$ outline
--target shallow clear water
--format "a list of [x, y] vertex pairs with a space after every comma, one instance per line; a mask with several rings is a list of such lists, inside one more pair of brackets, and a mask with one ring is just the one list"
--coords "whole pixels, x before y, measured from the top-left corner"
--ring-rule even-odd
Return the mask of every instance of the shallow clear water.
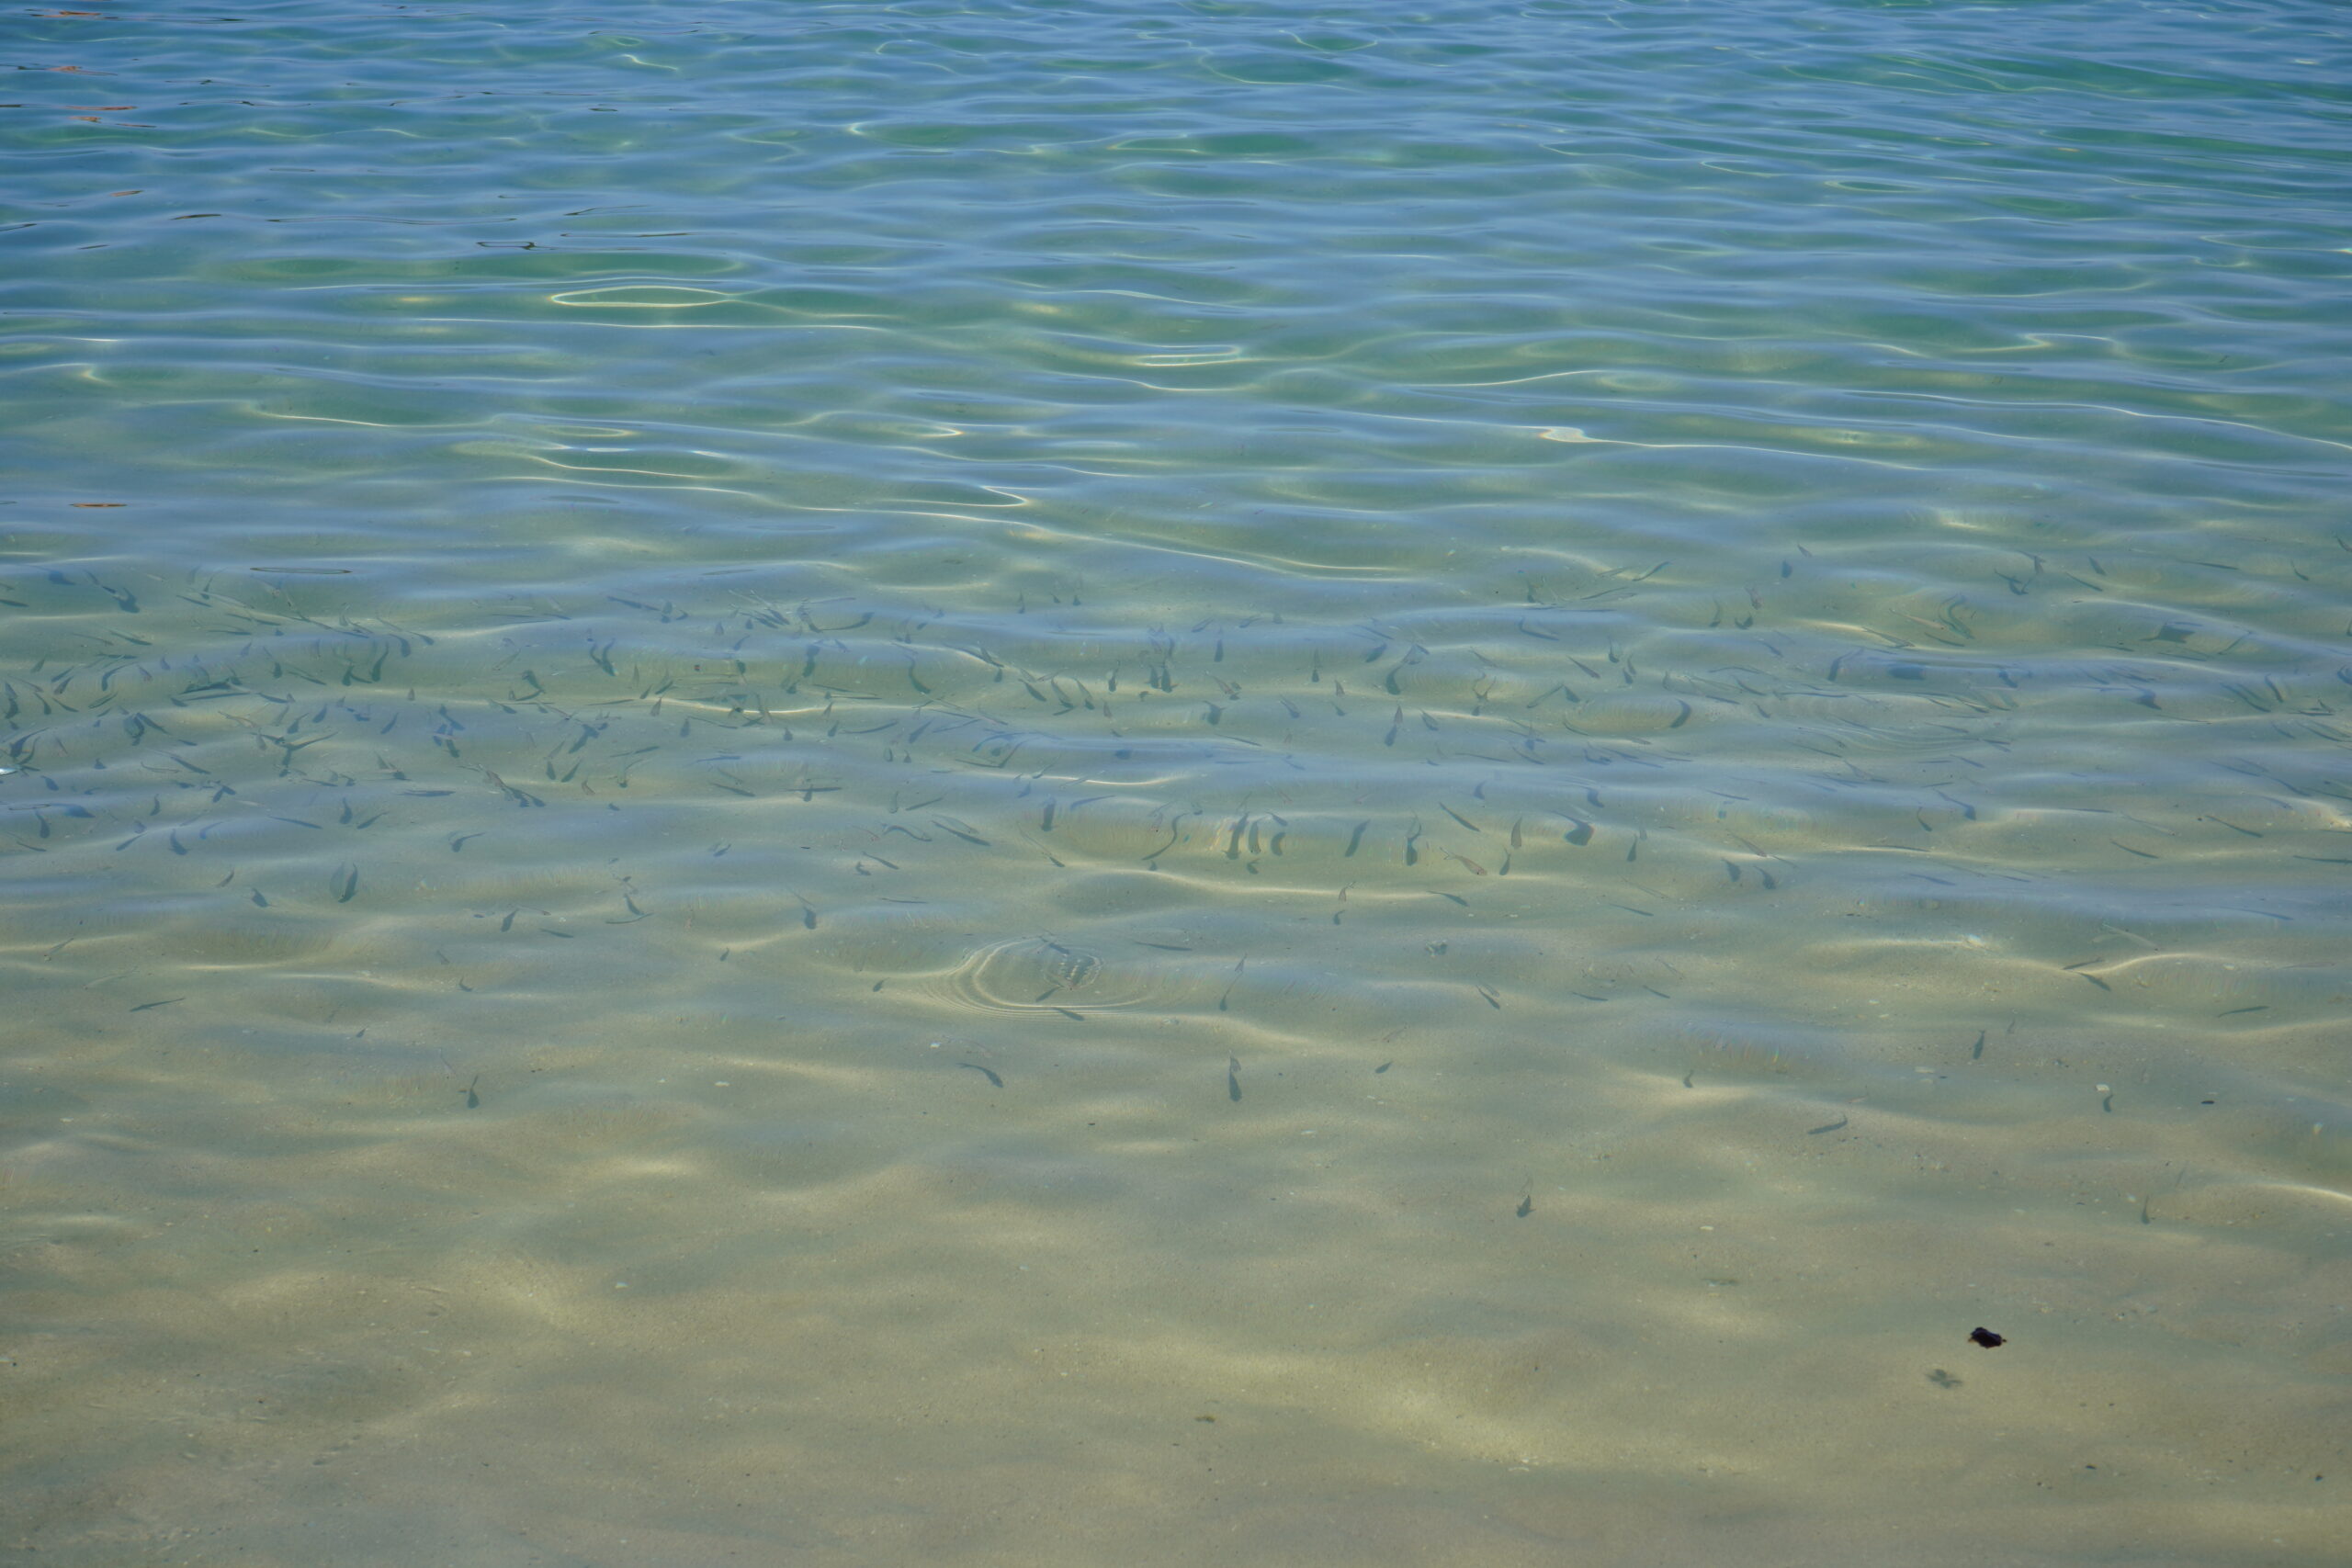
[[2352, 1357], [2346, 866], [2352, 865], [2352, 532], [2344, 521], [2352, 65], [2341, 8], [2315, 4], [791, 5], [298, 4], [197, 12], [20, 10], [7, 28], [0, 618], [0, 916], [13, 1023], [0, 1073], [6, 1539], [51, 1563], [2331, 1563], [2341, 1560]]

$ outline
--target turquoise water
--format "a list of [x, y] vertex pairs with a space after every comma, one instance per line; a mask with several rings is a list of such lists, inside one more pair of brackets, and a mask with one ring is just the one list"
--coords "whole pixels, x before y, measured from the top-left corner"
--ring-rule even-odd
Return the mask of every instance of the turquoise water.
[[0, 945], [13, 1015], [0, 1072], [6, 1538], [50, 1563], [2331, 1564], [2342, 1560], [2352, 1358], [2346, 867], [2352, 864], [2352, 58], [2343, 10], [2317, 4], [866, 5], [395, 6], [304, 2], [197, 12], [21, 9], [6, 28], [0, 345]]

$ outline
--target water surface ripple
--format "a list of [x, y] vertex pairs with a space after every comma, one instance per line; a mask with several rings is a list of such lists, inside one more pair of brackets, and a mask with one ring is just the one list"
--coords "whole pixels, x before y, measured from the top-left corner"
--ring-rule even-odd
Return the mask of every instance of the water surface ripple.
[[0, 1290], [15, 1424], [0, 1512], [46, 1562], [1478, 1563], [2330, 1564], [2340, 1557], [2352, 1150], [2342, 1034], [2352, 840], [2351, 453], [2352, 57], [2341, 7], [2296, 0], [1428, 4], [403, 5], [269, 0], [231, 14], [21, 8], [6, 33], [0, 205], [0, 945], [17, 1018], [0, 1068]]

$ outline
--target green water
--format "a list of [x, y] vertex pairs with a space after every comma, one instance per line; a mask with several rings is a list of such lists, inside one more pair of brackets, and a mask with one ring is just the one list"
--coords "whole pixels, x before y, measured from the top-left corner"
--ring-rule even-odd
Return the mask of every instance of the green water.
[[2352, 532], [2345, 522], [2351, 62], [2340, 8], [2313, 4], [1036, 5], [386, 6], [294, 0], [221, 16], [24, 9], [7, 26], [0, 285], [0, 943], [11, 1017], [0, 1066], [0, 1540], [56, 1564], [2334, 1564], [2343, 1558], [2352, 1358], [2346, 867], [2352, 864]]

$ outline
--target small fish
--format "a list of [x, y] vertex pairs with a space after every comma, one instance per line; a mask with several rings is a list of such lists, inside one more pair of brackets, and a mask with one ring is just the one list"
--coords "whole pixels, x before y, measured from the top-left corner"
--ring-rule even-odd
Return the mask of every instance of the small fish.
[[466, 1109], [472, 1110], [480, 1108], [481, 1100], [477, 1091], [480, 1077], [478, 1073], [462, 1091], [465, 1098]]
[[958, 1062], [958, 1066], [980, 1073], [993, 1088], [1001, 1089], [1004, 1086], [1003, 1081], [998, 1073], [986, 1066], [972, 1062]]
[[1242, 1099], [1242, 1091], [1238, 1077], [1238, 1057], [1229, 1057], [1227, 1086], [1229, 1100], [1238, 1104]]
[[1524, 1218], [1530, 1216], [1532, 1211], [1532, 1192], [1523, 1197], [1514, 1211], [1517, 1217]]
[[1231, 996], [1246, 968], [1246, 957], [1238, 961], [1235, 966], [1233, 980], [1229, 981], [1217, 1004], [1217, 1011], [1228, 1011]]

